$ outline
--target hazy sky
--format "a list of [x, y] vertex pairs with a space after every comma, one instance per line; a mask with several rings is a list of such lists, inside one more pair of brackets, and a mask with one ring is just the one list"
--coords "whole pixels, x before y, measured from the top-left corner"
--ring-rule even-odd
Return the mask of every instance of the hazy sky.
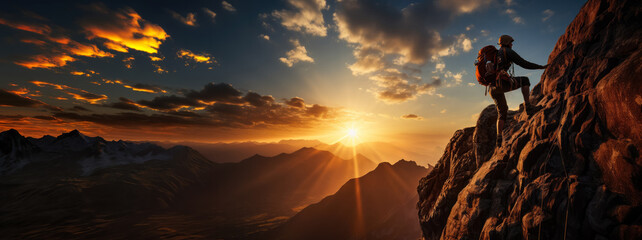
[[[5, 3], [0, 13], [0, 102], [2, 131], [13, 127], [26, 135], [37, 136], [78, 129], [90, 135], [101, 135], [108, 139], [198, 141], [268, 141], [291, 138], [317, 139], [330, 142], [346, 134], [347, 128], [356, 127], [360, 141], [385, 141], [442, 149], [454, 130], [473, 125], [477, 114], [493, 101], [475, 81], [473, 64], [478, 48], [495, 43], [501, 34], [514, 36], [514, 48], [524, 59], [544, 65], [554, 44], [583, 5], [584, 1], [539, 1], [435, 0], [431, 1], [293, 0], [263, 1], [208, 1], [68, 1], [45, 2], [17, 1]], [[539, 81], [542, 71], [527, 71], [516, 66], [516, 74], [529, 76], [533, 86]], [[522, 97], [517, 92], [508, 94], [509, 108], [517, 108]]]

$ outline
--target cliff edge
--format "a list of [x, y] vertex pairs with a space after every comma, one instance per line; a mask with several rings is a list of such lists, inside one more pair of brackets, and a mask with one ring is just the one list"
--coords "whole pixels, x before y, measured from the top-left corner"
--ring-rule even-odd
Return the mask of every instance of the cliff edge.
[[[538, 85], [533, 88], [531, 102], [539, 109], [530, 117], [522, 110], [510, 112], [504, 133], [504, 142], [500, 148], [495, 148], [495, 123], [497, 116], [493, 104], [483, 110], [475, 127], [459, 130], [455, 133], [434, 170], [420, 181], [418, 209], [424, 239], [642, 239], [642, 137], [642, 1], [630, 0], [589, 0], [559, 39], [548, 60], [549, 66]], [[476, 160], [482, 165], [477, 167]]]

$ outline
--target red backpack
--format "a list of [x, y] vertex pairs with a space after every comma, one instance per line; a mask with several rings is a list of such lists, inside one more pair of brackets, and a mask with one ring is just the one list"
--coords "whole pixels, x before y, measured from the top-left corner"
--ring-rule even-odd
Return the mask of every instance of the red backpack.
[[497, 64], [498, 60], [497, 55], [498, 51], [493, 45], [489, 45], [484, 47], [479, 51], [477, 59], [475, 62], [476, 70], [476, 75], [478, 82], [482, 85], [487, 86], [496, 81], [497, 69]]

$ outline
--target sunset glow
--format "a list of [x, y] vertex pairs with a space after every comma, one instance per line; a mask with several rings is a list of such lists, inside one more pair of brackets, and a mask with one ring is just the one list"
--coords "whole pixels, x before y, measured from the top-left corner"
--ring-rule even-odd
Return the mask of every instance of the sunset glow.
[[[545, 10], [545, 16], [520, 16], [521, 23], [510, 21], [529, 8], [522, 5], [493, 6], [486, 3], [461, 5], [454, 3], [418, 10], [426, 5], [401, 0], [378, 4], [356, 0], [331, 2], [320, 0], [306, 5], [296, 1], [266, 2], [262, 5], [232, 1], [207, 5], [167, 3], [155, 5], [114, 1], [33, 8], [27, 5], [12, 4], [0, 18], [0, 26], [6, 51], [1, 54], [0, 68], [5, 76], [0, 84], [6, 99], [0, 99], [1, 128], [22, 130], [34, 137], [57, 134], [73, 129], [111, 139], [210, 142], [277, 142], [284, 139], [318, 140], [328, 144], [340, 143], [349, 147], [375, 142], [392, 144], [397, 147], [385, 150], [378, 148], [382, 156], [393, 156], [392, 151], [410, 153], [404, 157], [423, 163], [436, 163], [453, 131], [474, 124], [480, 110], [492, 103], [477, 84], [470, 64], [480, 47], [496, 43], [499, 35], [509, 33], [515, 38], [515, 50], [535, 62], [544, 62], [554, 43], [581, 3], [555, 3]], [[521, 100], [519, 95], [507, 94], [508, 106], [516, 106]], [[536, 84], [542, 71], [529, 71], [531, 83]], [[510, 14], [499, 16], [489, 10], [495, 7]], [[427, 23], [424, 15], [441, 16]], [[500, 19], [484, 22], [488, 14]]]

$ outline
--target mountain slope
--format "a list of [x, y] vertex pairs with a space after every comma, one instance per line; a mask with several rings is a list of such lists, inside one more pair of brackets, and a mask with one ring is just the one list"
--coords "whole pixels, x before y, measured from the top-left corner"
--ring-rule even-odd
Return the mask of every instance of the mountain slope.
[[239, 162], [256, 154], [264, 156], [274, 156], [283, 153], [290, 153], [304, 147], [313, 147], [320, 144], [320, 142], [315, 140], [282, 140], [276, 143], [245, 142], [231, 143], [210, 143], [188, 142], [152, 142], [166, 148], [178, 145], [188, 146], [196, 150], [204, 156], [214, 162], [220, 163], [229, 162]]
[[362, 157], [352, 160], [341, 159], [328, 152], [309, 148], [303, 148], [290, 154], [282, 154], [272, 157], [254, 156], [238, 163], [213, 163], [189, 147], [181, 146], [165, 149], [153, 144], [121, 141], [106, 141], [99, 137], [88, 137], [75, 130], [57, 137], [47, 136], [38, 139], [22, 137], [15, 129], [0, 133], [0, 164], [6, 171], [0, 177], [0, 214], [0, 235], [15, 239], [30, 238], [46, 239], [53, 238], [134, 239], [145, 238], [211, 238], [242, 239], [256, 231], [265, 231], [284, 221], [302, 208], [334, 192], [349, 179], [364, 174], [375, 167], [374, 163]]
[[326, 151], [321, 151], [311, 148], [303, 148], [290, 154], [282, 154], [272, 157], [254, 156], [235, 164], [225, 164], [208, 180], [208, 184], [193, 193], [199, 196], [186, 196], [184, 200], [189, 202], [193, 199], [209, 202], [217, 209], [224, 209], [242, 216], [267, 213], [290, 216], [303, 207], [318, 201], [324, 197], [333, 193], [344, 183], [351, 178], [360, 176], [370, 171], [376, 165], [371, 161], [362, 157], [357, 157], [357, 161], [341, 159]]
[[[334, 194], [325, 198], [321, 201], [307, 207], [293, 217], [275, 232], [272, 238], [277, 239], [395, 239], [396, 234], [413, 235], [415, 239], [419, 237], [419, 228], [416, 217], [414, 204], [407, 204], [417, 199], [414, 187], [421, 176], [426, 174], [428, 170], [408, 161], [402, 160], [392, 165], [386, 162], [379, 164], [376, 169], [360, 178], [352, 179], [345, 184]], [[409, 220], [403, 217], [409, 213], [415, 215]], [[383, 225], [387, 223], [391, 225]]]
[[[198, 183], [215, 168], [215, 164], [206, 159], [192, 149], [185, 147], [176, 147], [166, 150], [156, 146], [136, 144], [119, 141], [106, 142], [101, 137], [89, 138], [75, 131], [55, 138], [27, 139], [10, 130], [9, 133], [20, 143], [31, 147], [14, 148], [11, 152], [22, 152], [16, 155], [4, 155], [0, 157], [28, 156], [19, 160], [29, 160], [21, 168], [14, 168], [11, 172], [0, 177], [0, 211], [3, 216], [0, 220], [0, 233], [5, 237], [12, 239], [37, 239], [97, 237], [111, 227], [125, 222], [143, 218], [141, 214], [166, 210], [172, 205], [181, 190]], [[83, 163], [91, 163], [101, 160], [100, 166], [92, 165], [90, 172], [83, 172]], [[120, 229], [121, 237], [131, 233], [132, 229]], [[115, 156], [121, 159], [112, 159], [104, 156]], [[133, 161], [142, 159], [146, 161]]]
[[510, 112], [502, 146], [494, 149], [496, 114], [492, 105], [482, 111], [476, 126], [457, 131], [435, 169], [421, 181], [418, 190], [420, 199], [418, 204], [423, 236], [428, 239], [642, 239], [642, 160], [639, 153], [642, 148], [642, 82], [639, 78], [642, 74], [642, 2], [629, 0], [589, 0], [559, 40], [549, 58], [549, 68], [545, 71], [541, 81], [533, 90], [531, 102], [538, 106], [538, 111], [530, 118], [522, 111]]

